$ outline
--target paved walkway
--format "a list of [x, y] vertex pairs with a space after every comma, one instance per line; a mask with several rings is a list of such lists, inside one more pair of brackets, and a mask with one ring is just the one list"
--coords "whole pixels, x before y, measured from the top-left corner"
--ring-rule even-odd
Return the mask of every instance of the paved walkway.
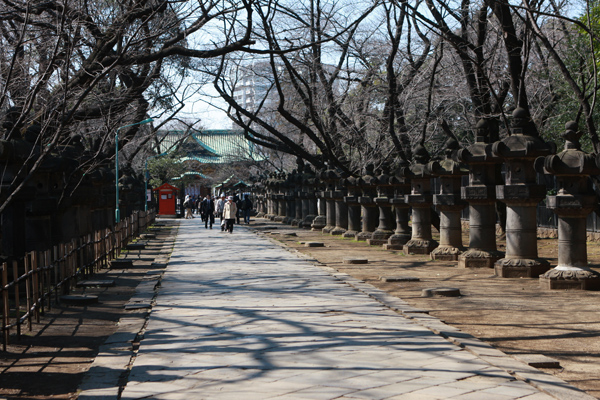
[[[121, 399], [343, 399], [525, 399], [530, 400], [592, 398], [549, 375], [541, 373], [457, 330], [368, 285], [328, 268], [317, 266], [264, 237], [237, 225], [233, 234], [221, 233], [219, 229], [205, 230], [198, 219], [182, 221], [173, 253], [171, 257], [126, 382], [121, 382]], [[88, 386], [79, 399], [111, 398], [106, 390], [101, 397], [100, 387], [109, 390], [109, 385], [91, 384], [88, 379]], [[124, 356], [115, 350], [108, 358]]]

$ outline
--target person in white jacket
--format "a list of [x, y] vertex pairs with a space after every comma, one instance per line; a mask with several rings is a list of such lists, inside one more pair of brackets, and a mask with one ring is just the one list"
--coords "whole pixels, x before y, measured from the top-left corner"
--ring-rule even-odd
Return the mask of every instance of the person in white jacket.
[[224, 206], [223, 215], [224, 220], [225, 218], [225, 230], [231, 234], [233, 230], [233, 226], [236, 218], [237, 212], [237, 207], [234, 201], [232, 196], [229, 196]]

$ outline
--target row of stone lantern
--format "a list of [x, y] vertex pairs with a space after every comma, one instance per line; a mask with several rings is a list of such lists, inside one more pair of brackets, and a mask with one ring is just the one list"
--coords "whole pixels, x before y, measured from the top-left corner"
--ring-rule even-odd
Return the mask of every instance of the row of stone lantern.
[[[348, 176], [339, 170], [329, 167], [317, 173], [300, 163], [297, 170], [289, 176], [274, 174], [257, 186], [257, 207], [260, 215], [318, 231], [366, 242], [390, 250], [403, 250], [405, 254], [430, 254], [434, 260], [458, 261], [459, 268], [494, 268], [499, 277], [541, 277], [544, 286], [550, 288], [574, 287], [584, 289], [599, 288], [599, 276], [588, 268], [585, 247], [585, 219], [596, 204], [596, 197], [590, 188], [589, 175], [600, 174], [600, 161], [580, 150], [576, 124], [567, 124], [565, 150], [555, 156], [555, 145], [543, 141], [535, 132], [528, 129], [530, 121], [525, 109], [517, 109], [513, 114], [511, 134], [501, 141], [490, 143], [491, 123], [482, 119], [475, 128], [475, 143], [461, 150], [454, 138], [447, 141], [445, 159], [432, 161], [422, 144], [414, 147], [414, 164], [401, 166], [395, 171], [377, 170], [368, 165], [361, 177]], [[551, 271], [548, 261], [538, 258], [536, 206], [545, 196], [546, 188], [536, 183], [536, 171], [557, 176], [559, 185], [559, 194], [547, 197], [547, 206], [557, 214], [559, 219], [559, 265]], [[506, 253], [499, 252], [496, 246], [496, 200], [506, 203]], [[463, 248], [460, 215], [465, 206], [469, 207], [469, 242], [467, 251]], [[440, 242], [433, 241], [431, 225], [432, 205], [440, 214]], [[500, 163], [505, 163], [505, 184], [499, 184], [498, 175]], [[439, 194], [432, 195], [431, 184], [433, 176], [439, 178]], [[461, 187], [461, 177], [468, 174], [468, 185]], [[412, 209], [412, 230], [408, 223], [409, 209]]]

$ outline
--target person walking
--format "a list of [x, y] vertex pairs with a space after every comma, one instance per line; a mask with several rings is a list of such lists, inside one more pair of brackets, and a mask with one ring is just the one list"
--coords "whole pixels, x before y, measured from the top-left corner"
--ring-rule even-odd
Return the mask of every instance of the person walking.
[[237, 211], [237, 207], [232, 196], [228, 196], [226, 204], [225, 202], [223, 213], [223, 217], [225, 221], [225, 230], [231, 234], [233, 230], [233, 226], [236, 219]]
[[223, 232], [225, 229], [225, 224], [223, 216], [224, 207], [226, 203], [225, 196], [226, 195], [222, 194], [220, 199], [217, 201], [216, 208], [216, 214], [220, 219], [221, 231]]
[[189, 219], [194, 218], [192, 214], [192, 200], [191, 200], [189, 195], [186, 195], [183, 204], [184, 209], [185, 207], [185, 219]]
[[215, 205], [214, 201], [210, 196], [206, 196], [200, 205], [200, 212], [205, 223], [205, 230], [210, 226], [211, 230], [214, 223], [215, 218], [214, 214], [215, 210]]
[[236, 205], [237, 210], [236, 217], [236, 223], [239, 224], [240, 224], [240, 219], [242, 212], [242, 199], [237, 195], [235, 195], [233, 200]]
[[250, 199], [248, 194], [246, 194], [245, 196], [244, 194], [244, 199], [241, 207], [245, 224], [249, 224], [250, 220], [250, 214], [253, 207], [253, 205]]

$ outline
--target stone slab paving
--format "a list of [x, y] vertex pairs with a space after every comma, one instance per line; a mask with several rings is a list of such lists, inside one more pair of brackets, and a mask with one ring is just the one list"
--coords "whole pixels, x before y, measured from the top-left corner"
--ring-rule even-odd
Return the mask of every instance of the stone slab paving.
[[[590, 397], [565, 383], [512, 358], [424, 313], [402, 314], [401, 309], [413, 311], [400, 300], [335, 270], [316, 265], [264, 237], [237, 225], [233, 234], [222, 233], [218, 230], [205, 230], [196, 220], [186, 220], [181, 223], [176, 243], [132, 365], [119, 399], [282, 399], [499, 399], [586, 399]], [[88, 396], [84, 398], [115, 398], [116, 389], [98, 383], [97, 397]], [[123, 370], [126, 358], [116, 351], [114, 369]], [[108, 358], [103, 366], [110, 371]]]

